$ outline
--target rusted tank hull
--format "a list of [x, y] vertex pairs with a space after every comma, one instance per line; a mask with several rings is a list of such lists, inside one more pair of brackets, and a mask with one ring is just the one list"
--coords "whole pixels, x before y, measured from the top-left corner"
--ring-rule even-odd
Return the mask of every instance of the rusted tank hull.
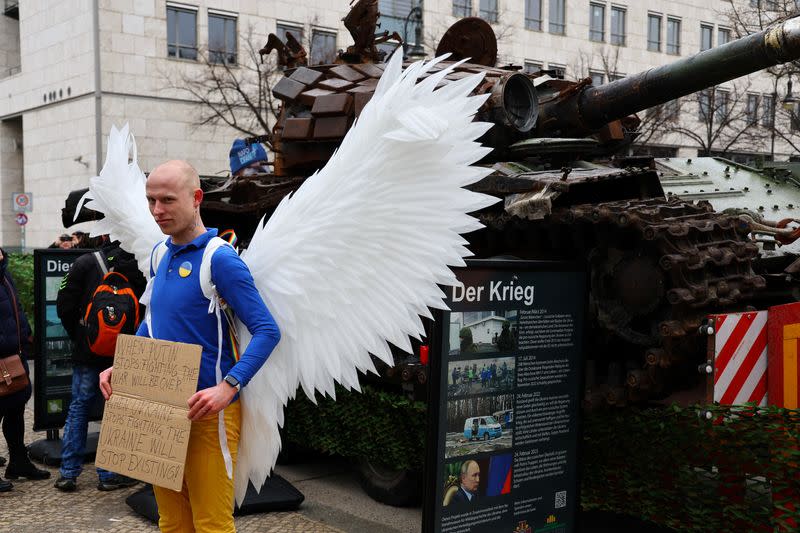
[[[760, 251], [749, 237], [750, 227], [737, 216], [714, 212], [709, 203], [647, 196], [647, 187], [627, 189], [629, 199], [575, 204], [569, 200], [581, 197], [580, 187], [602, 184], [604, 189], [614, 189], [615, 181], [637, 179], [641, 185], [651, 180], [652, 170], [604, 169], [552, 183], [557, 173], [539, 173], [543, 178], [528, 184], [528, 190], [540, 193], [538, 210], [528, 210], [525, 217], [508, 214], [512, 204], [478, 213], [486, 228], [470, 235], [471, 250], [479, 257], [511, 256], [523, 259], [545, 259], [564, 258], [583, 262], [589, 274], [590, 292], [587, 296], [592, 318], [589, 343], [593, 386], [587, 389], [588, 402], [617, 405], [652, 397], [660, 397], [693, 384], [700, 376], [695, 369], [705, 360], [704, 339], [697, 333], [706, 315], [716, 312], [744, 309], [768, 287], [764, 277], [756, 272]], [[483, 190], [498, 189], [524, 196], [525, 178], [492, 176], [477, 186]]]

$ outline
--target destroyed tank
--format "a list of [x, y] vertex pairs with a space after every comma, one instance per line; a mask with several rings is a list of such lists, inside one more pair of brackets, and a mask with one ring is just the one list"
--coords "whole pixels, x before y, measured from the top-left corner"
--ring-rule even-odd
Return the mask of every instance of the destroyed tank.
[[[602, 86], [593, 86], [589, 78], [575, 82], [556, 78], [545, 72], [526, 74], [518, 67], [496, 67], [496, 39], [489, 25], [477, 18], [459, 20], [443, 37], [435, 53], [452, 55], [432, 70], [469, 57], [440, 83], [444, 84], [478, 72], [486, 76], [475, 92], [490, 95], [475, 119], [495, 124], [481, 141], [494, 149], [481, 163], [495, 171], [470, 188], [504, 200], [475, 214], [486, 227], [466, 236], [475, 258], [566, 259], [586, 265], [590, 285], [587, 345], [595, 348], [587, 355], [585, 404], [591, 408], [657, 399], [703, 384], [698, 368], [706, 361], [706, 338], [700, 333], [706, 315], [786, 302], [798, 295], [795, 256], [766, 262], [753, 233], [756, 226], [776, 239], [792, 239], [790, 230], [742, 212], [716, 212], [708, 202], [666, 195], [653, 158], [614, 158], [635, 140], [639, 123], [635, 113], [770, 66], [800, 58], [800, 19], [795, 18], [759, 33]], [[276, 51], [286, 74], [273, 88], [273, 95], [284, 103], [271, 133], [247, 142], [268, 142], [274, 152], [273, 173], [218, 182], [206, 180], [202, 217], [209, 227], [234, 227], [245, 245], [259, 219], [326, 162], [371, 97], [384, 68], [379, 44], [391, 38], [385, 33], [376, 35], [377, 1], [360, 0], [344, 20], [356, 43], [340, 54], [336, 64], [307, 66], [305, 50], [290, 34], [286, 45], [272, 34], [262, 53]], [[396, 351], [394, 367], [377, 364], [381, 376], [366, 379], [424, 401], [427, 373], [417, 342], [411, 355]], [[413, 476], [367, 461], [361, 470], [370, 495], [391, 504], [410, 503], [419, 492]]]
[[[752, 235], [754, 223], [763, 229], [771, 226], [744, 213], [716, 212], [709, 203], [665, 194], [653, 159], [621, 158], [608, 162], [635, 139], [639, 120], [634, 113], [800, 56], [800, 24], [796, 18], [759, 33], [602, 86], [593, 86], [589, 78], [575, 82], [550, 77], [547, 73], [525, 74], [517, 67], [496, 68], [496, 43], [491, 27], [479, 18], [459, 20], [444, 36], [436, 52], [452, 56], [432, 70], [470, 56], [440, 83], [447, 83], [480, 71], [486, 76], [475, 92], [490, 95], [475, 119], [496, 124], [481, 141], [494, 149], [481, 163], [496, 170], [471, 188], [504, 199], [500, 203], [475, 214], [487, 228], [466, 236], [476, 258], [565, 259], [582, 261], [590, 274], [590, 345], [600, 347], [588, 360], [586, 402], [591, 405], [615, 404], [661, 397], [699, 383], [698, 365], [705, 361], [705, 338], [697, 334], [706, 315], [787, 301], [796, 280], [789, 260], [762, 264], [760, 249]], [[304, 66], [305, 53], [299, 45], [284, 46], [272, 36], [264, 53], [276, 48], [286, 75], [272, 89], [283, 105], [269, 139], [274, 152], [273, 174], [239, 181], [206, 196], [204, 216], [252, 213], [254, 221], [327, 161], [370, 98], [384, 67], [375, 40], [363, 38], [374, 35], [375, 13], [354, 10], [344, 21], [357, 41], [332, 65]], [[382, 368], [383, 377], [418, 386], [427, 383], [426, 370], [416, 357], [399, 356], [395, 368]], [[251, 220], [239, 227], [255, 227]], [[791, 231], [774, 228], [777, 235]]]

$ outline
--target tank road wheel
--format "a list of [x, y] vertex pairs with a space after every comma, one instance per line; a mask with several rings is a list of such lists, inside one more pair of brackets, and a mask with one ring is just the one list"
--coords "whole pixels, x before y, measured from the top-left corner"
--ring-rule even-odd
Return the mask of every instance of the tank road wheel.
[[664, 297], [667, 283], [663, 272], [653, 255], [641, 250], [623, 250], [615, 248], [603, 248], [597, 247], [590, 254], [592, 294], [597, 306], [598, 318], [605, 328], [614, 332], [627, 341], [637, 345], [649, 346], [658, 345], [659, 335], [655, 326], [659, 322], [653, 318], [659, 316], [659, 308], [667, 307]]
[[373, 499], [384, 504], [401, 507], [419, 504], [422, 491], [421, 478], [421, 472], [412, 470], [397, 470], [373, 462], [367, 459], [360, 459], [358, 463], [358, 471], [360, 483], [364, 491]]

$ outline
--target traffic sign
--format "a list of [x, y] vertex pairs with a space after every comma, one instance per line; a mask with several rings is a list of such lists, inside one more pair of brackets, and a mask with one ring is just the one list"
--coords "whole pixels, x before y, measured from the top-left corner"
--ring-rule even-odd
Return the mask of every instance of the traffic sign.
[[12, 195], [12, 204], [14, 212], [31, 212], [33, 205], [33, 198], [32, 193], [28, 192], [13, 192]]
[[28, 216], [24, 213], [18, 213], [15, 218], [16, 223], [20, 226], [25, 226], [28, 222]]

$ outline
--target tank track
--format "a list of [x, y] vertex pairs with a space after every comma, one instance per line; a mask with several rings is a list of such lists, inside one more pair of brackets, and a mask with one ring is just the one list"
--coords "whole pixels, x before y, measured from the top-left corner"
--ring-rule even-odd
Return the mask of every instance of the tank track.
[[[545, 220], [529, 221], [503, 214], [485, 214], [479, 218], [492, 230], [504, 234], [512, 230], [518, 235], [537, 236], [526, 243], [529, 247], [520, 257], [533, 258], [564, 257], [587, 258], [591, 287], [590, 312], [594, 314], [602, 331], [592, 333], [603, 339], [601, 352], [594, 355], [597, 364], [610, 367], [597, 369], [603, 383], [595, 389], [606, 403], [620, 405], [631, 399], [639, 399], [686, 384], [686, 371], [705, 361], [705, 339], [697, 334], [707, 314], [744, 308], [757, 292], [766, 286], [765, 278], [754, 273], [753, 264], [759, 253], [757, 245], [749, 239], [750, 225], [737, 216], [718, 213], [705, 201], [695, 203], [674, 198], [657, 198], [555, 207]], [[626, 347], [619, 350], [620, 341], [608, 342], [610, 337], [621, 339]]]
[[626, 361], [624, 370], [625, 392], [621, 391], [616, 377], [611, 375], [605, 387], [600, 387], [606, 403], [618, 404], [648, 396], [651, 391], [671, 390], [672, 367], [681, 366], [684, 372], [705, 360], [704, 339], [696, 334], [709, 313], [742, 308], [765, 285], [765, 279], [753, 272], [753, 260], [757, 258], [760, 249], [749, 238], [750, 226], [739, 217], [715, 212], [708, 202], [694, 203], [673, 198], [624, 201], [567, 207], [553, 213], [552, 222], [591, 228], [595, 235], [595, 247], [589, 255], [593, 304], [600, 324], [629, 342], [644, 347], [644, 357], [639, 363]]

